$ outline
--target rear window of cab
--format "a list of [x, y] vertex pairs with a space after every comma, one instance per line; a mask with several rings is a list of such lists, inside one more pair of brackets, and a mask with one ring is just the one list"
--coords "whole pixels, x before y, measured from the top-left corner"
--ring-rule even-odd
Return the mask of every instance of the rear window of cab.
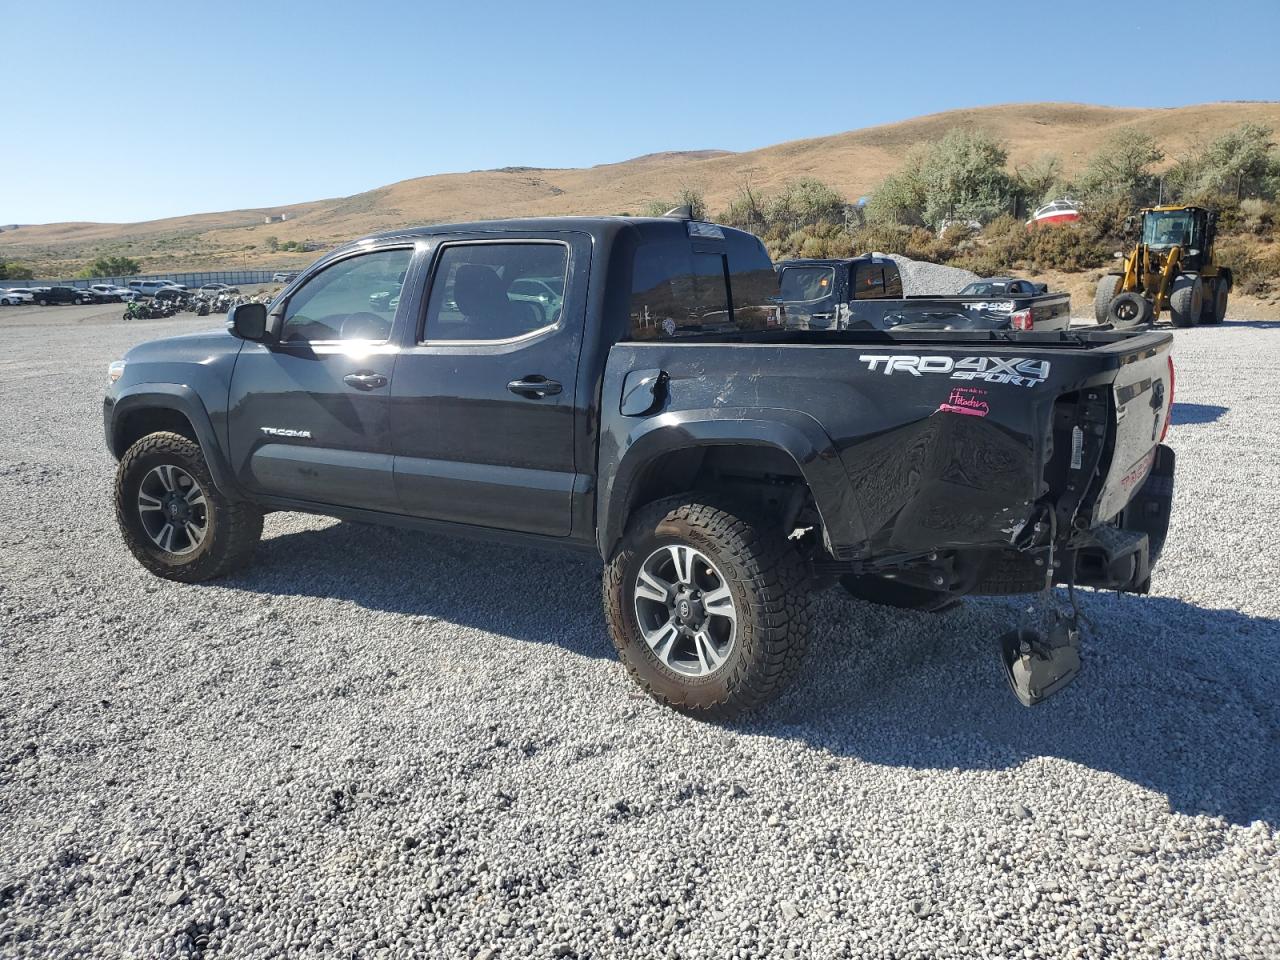
[[723, 239], [696, 239], [645, 242], [634, 253], [628, 336], [632, 340], [651, 340], [765, 329], [780, 326], [779, 285], [771, 260], [757, 237], [725, 228]]

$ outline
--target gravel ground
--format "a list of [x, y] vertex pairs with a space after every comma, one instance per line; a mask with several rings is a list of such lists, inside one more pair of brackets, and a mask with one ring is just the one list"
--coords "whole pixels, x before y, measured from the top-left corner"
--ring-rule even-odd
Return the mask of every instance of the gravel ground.
[[751, 722], [720, 726], [687, 720], [640, 697], [610, 653], [598, 604], [598, 565], [588, 560], [290, 515], [272, 515], [254, 568], [234, 580], [185, 587], [150, 577], [123, 550], [108, 501], [113, 464], [102, 448], [99, 401], [107, 363], [135, 341], [192, 329], [193, 319], [123, 324], [65, 313], [60, 326], [20, 312], [0, 315], [8, 346], [0, 362], [0, 957], [223, 957], [1020, 957], [1280, 957], [1280, 706], [1280, 550], [1271, 524], [1280, 513], [1280, 323], [1178, 331], [1178, 491], [1174, 526], [1151, 598], [1087, 595], [1086, 669], [1076, 684], [1034, 711], [1021, 709], [1002, 683], [993, 644], [1016, 611], [1012, 600], [973, 600], [940, 617], [887, 611], [827, 591], [815, 601], [813, 648], [795, 690]]

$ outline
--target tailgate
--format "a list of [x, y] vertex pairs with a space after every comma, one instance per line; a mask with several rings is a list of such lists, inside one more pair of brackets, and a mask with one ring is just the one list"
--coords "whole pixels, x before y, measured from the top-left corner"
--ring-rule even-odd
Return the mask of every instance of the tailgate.
[[1112, 385], [1113, 412], [1112, 417], [1113, 436], [1110, 461], [1094, 511], [1094, 520], [1109, 520], [1121, 511], [1142, 485], [1150, 471], [1171, 410], [1173, 396], [1172, 337], [1167, 335], [1160, 343], [1146, 347], [1124, 356]]

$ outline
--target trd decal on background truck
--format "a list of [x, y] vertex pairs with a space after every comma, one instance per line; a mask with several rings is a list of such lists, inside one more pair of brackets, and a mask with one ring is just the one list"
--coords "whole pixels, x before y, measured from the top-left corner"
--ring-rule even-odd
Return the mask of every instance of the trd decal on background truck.
[[1050, 362], [1046, 360], [1035, 360], [1016, 357], [1010, 358], [979, 356], [958, 359], [946, 356], [860, 355], [859, 360], [867, 364], [871, 373], [879, 370], [886, 375], [900, 372], [919, 377], [925, 374], [944, 374], [955, 380], [980, 380], [989, 383], [1005, 383], [1022, 386], [1034, 387], [1048, 378], [1050, 370]]

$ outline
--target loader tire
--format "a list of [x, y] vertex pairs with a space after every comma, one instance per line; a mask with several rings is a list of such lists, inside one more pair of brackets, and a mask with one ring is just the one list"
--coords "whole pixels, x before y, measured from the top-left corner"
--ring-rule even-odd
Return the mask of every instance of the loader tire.
[[1220, 277], [1210, 283], [1208, 289], [1204, 291], [1203, 307], [1200, 317], [1200, 322], [1206, 324], [1214, 324], [1221, 323], [1226, 317], [1229, 289], [1228, 284], [1224, 278]]
[[1150, 302], [1138, 293], [1128, 292], [1120, 294], [1112, 299], [1108, 308], [1108, 321], [1118, 329], [1128, 329], [1152, 322], [1153, 314]]
[[1100, 279], [1095, 296], [1095, 317], [1098, 324], [1104, 324], [1109, 322], [1109, 312], [1111, 303], [1116, 294], [1116, 290], [1120, 283], [1121, 276], [1113, 274], [1107, 274]]
[[1183, 275], [1176, 278], [1169, 298], [1171, 318], [1175, 327], [1183, 328], [1195, 326], [1199, 321], [1203, 305], [1203, 284], [1200, 277]]

